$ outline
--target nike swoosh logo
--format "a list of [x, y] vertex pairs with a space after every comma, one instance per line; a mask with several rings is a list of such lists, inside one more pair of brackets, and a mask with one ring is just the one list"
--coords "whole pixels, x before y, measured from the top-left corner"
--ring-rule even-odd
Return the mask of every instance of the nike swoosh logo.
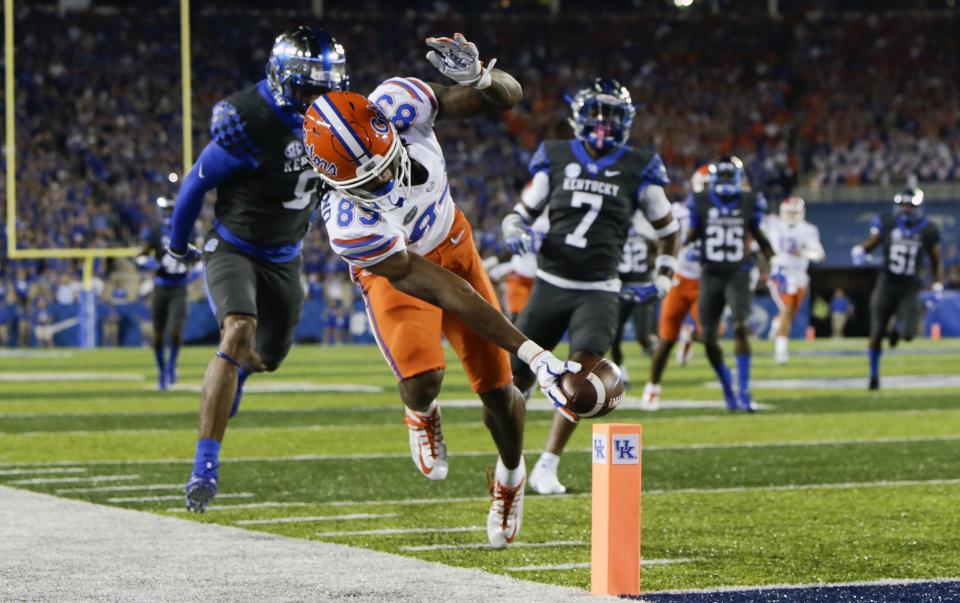
[[198, 175], [200, 179], [204, 178], [203, 169], [203, 165], [201, 162], [199, 165]]
[[615, 170], [607, 170], [603, 173], [605, 177], [614, 177], [622, 173], [618, 170], [614, 171]]
[[462, 239], [465, 232], [466, 231], [462, 231], [450, 238], [450, 243], [453, 245], [457, 245]]

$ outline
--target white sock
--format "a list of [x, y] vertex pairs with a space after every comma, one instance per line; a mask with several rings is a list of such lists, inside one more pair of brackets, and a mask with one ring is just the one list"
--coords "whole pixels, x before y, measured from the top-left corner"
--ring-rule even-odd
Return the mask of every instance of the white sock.
[[511, 487], [518, 485], [526, 476], [525, 463], [523, 456], [521, 456], [520, 461], [516, 468], [511, 470], [506, 468], [502, 460], [498, 457], [496, 474], [498, 480], [506, 486]]
[[539, 465], [545, 469], [553, 473], [556, 473], [560, 459], [559, 455], [544, 451], [541, 455], [537, 463]]
[[789, 340], [787, 336], [778, 335], [775, 340], [775, 353], [781, 356], [786, 355], [788, 350], [788, 344]]
[[769, 335], [768, 338], [773, 338], [775, 335], [778, 339], [781, 336], [777, 335], [780, 325], [780, 317], [776, 317], [771, 320]]

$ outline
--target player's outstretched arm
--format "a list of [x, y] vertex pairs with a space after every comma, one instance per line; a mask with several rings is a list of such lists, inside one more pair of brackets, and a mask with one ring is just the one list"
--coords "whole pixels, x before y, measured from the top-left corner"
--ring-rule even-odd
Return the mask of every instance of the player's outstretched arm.
[[439, 37], [427, 38], [426, 42], [432, 49], [427, 55], [427, 59], [444, 75], [455, 81], [456, 85], [449, 86], [433, 82], [429, 83], [437, 98], [438, 110], [437, 119], [461, 119], [497, 113], [507, 110], [522, 99], [522, 89], [518, 81], [505, 71], [492, 68], [497, 59], [491, 59], [485, 67], [480, 60], [476, 45], [466, 40], [462, 34], [456, 33], [453, 38]]

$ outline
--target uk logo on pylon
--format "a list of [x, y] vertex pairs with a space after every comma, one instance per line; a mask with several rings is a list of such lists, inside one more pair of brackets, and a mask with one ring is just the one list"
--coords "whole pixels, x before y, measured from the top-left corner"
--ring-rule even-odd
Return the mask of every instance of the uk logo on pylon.
[[635, 434], [628, 434], [620, 435], [614, 434], [612, 440], [613, 440], [612, 453], [612, 464], [639, 464], [639, 435]]
[[593, 464], [607, 464], [607, 446], [606, 437], [603, 435], [593, 434], [593, 449], [592, 453], [593, 459]]

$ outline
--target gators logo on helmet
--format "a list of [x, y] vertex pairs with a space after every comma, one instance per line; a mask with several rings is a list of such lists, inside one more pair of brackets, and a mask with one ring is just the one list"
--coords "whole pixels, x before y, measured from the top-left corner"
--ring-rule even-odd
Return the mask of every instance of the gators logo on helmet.
[[316, 99], [306, 112], [303, 127], [304, 143], [308, 159], [325, 182], [353, 202], [378, 209], [392, 209], [400, 206], [409, 193], [410, 183], [410, 160], [395, 127], [386, 119], [378, 107], [361, 95], [350, 92], [338, 91], [325, 94]]

